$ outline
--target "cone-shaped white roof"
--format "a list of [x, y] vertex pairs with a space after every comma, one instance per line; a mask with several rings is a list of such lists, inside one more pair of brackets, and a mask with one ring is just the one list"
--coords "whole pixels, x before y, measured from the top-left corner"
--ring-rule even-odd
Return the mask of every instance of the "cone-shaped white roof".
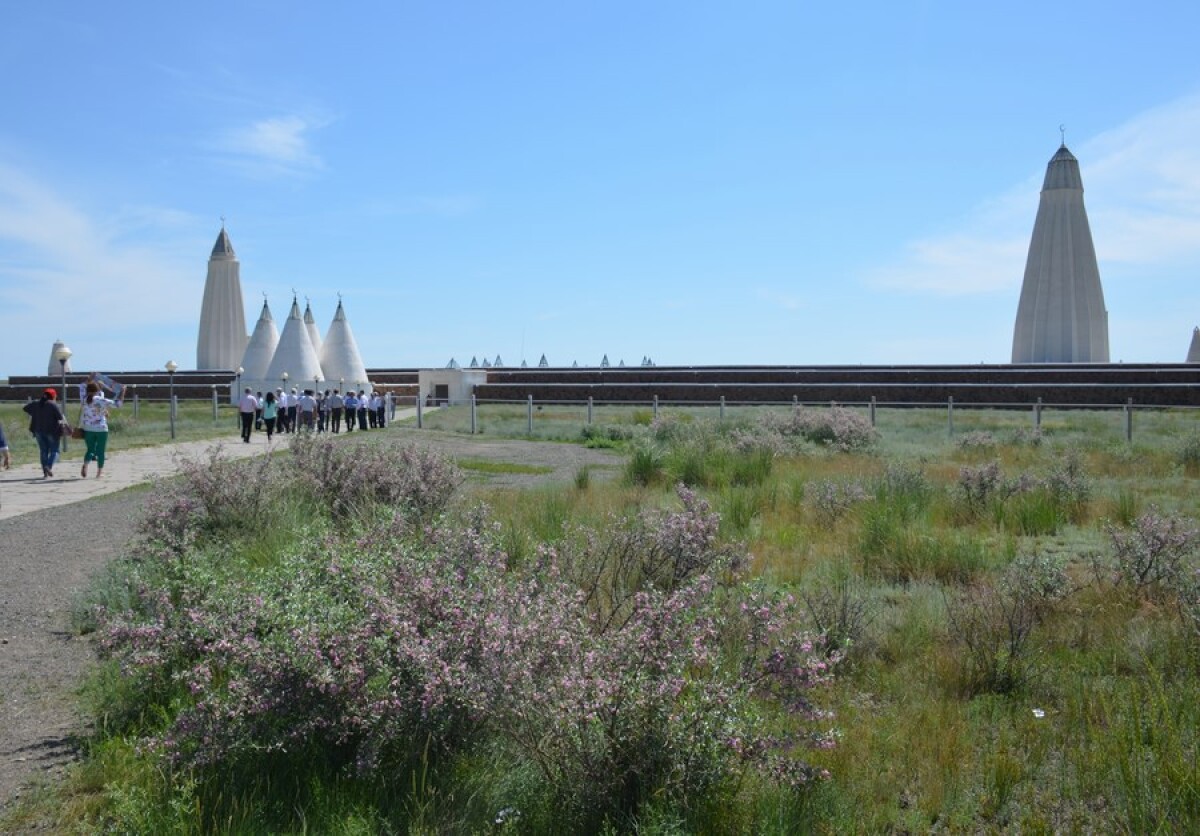
[[1186, 362], [1191, 363], [1200, 363], [1200, 326], [1194, 329]]
[[306, 308], [304, 312], [303, 319], [307, 331], [314, 349], [319, 357], [321, 356], [322, 346], [322, 342], [319, 331], [315, 322], [308, 300], [306, 298]]
[[340, 385], [365, 385], [369, 380], [349, 323], [340, 299], [335, 314], [325, 336], [320, 357], [325, 380]]
[[286, 322], [275, 352], [267, 371], [265, 378], [268, 385], [282, 385], [282, 374], [287, 371], [289, 378], [289, 386], [295, 385], [299, 388], [310, 387], [317, 378], [324, 378], [321, 365], [301, 316], [298, 304], [294, 298], [289, 316]]
[[240, 364], [243, 369], [243, 377], [247, 380], [259, 381], [267, 378], [267, 373], [279, 343], [279, 334], [265, 298], [263, 308]]

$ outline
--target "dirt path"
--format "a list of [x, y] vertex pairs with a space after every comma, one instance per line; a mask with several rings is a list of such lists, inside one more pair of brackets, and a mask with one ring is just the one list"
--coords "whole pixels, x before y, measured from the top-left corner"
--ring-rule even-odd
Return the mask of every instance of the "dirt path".
[[[54, 781], [76, 756], [78, 736], [87, 731], [75, 705], [75, 691], [94, 657], [89, 639], [73, 636], [69, 628], [72, 602], [98, 571], [121, 554], [131, 535], [147, 489], [135, 489], [0, 520], [0, 814], [34, 784]], [[511, 473], [485, 476], [471, 470], [469, 485], [525, 487], [570, 483], [581, 467], [595, 468], [593, 478], [604, 479], [616, 474], [623, 460], [610, 452], [557, 443], [473, 439], [469, 437], [398, 429], [387, 434], [389, 443], [414, 443], [434, 449], [450, 458], [506, 462], [551, 469], [545, 473]]]

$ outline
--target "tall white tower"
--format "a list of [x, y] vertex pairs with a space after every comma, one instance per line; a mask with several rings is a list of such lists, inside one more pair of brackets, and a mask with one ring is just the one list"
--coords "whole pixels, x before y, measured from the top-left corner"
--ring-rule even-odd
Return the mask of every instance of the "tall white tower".
[[1108, 320], [1093, 242], [1083, 199], [1083, 189], [1078, 161], [1063, 144], [1049, 163], [1032, 234], [1014, 331], [1012, 363], [1109, 363]]
[[223, 225], [210, 256], [201, 311], [197, 353], [197, 369], [233, 370], [238, 366], [247, 345], [246, 321], [240, 279], [240, 266]]

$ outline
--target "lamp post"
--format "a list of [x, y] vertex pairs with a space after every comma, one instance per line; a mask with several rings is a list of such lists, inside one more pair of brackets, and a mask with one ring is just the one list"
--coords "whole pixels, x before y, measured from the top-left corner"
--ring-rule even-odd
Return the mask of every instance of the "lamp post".
[[241, 416], [238, 414], [241, 408], [239, 405], [241, 402], [241, 375], [246, 373], [246, 369], [239, 366], [238, 371], [234, 372], [233, 398], [229, 398], [229, 402], [239, 408], [233, 412], [234, 421], [238, 422], [238, 426], [241, 427]]
[[173, 441], [176, 437], [174, 382], [174, 376], [177, 369], [178, 365], [174, 360], [170, 360], [164, 365], [169, 374], [169, 402], [168, 406], [170, 425], [170, 436]]
[[[62, 407], [64, 416], [66, 415], [67, 403], [67, 390], [65, 374], [65, 367], [67, 362], [72, 355], [72, 351], [63, 343], [54, 353], [54, 358], [59, 361], [63, 394]], [[61, 451], [67, 452], [67, 435], [61, 436]]]

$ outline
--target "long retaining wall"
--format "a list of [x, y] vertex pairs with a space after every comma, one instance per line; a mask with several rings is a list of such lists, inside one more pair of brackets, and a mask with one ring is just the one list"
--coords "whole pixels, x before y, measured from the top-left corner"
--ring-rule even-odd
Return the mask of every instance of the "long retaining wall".
[[1109, 405], [1129, 403], [1168, 406], [1200, 406], [1200, 364], [1090, 364], [1086, 365], [999, 365], [888, 367], [838, 366], [814, 367], [650, 367], [595, 369], [488, 369], [487, 383], [474, 388], [478, 401], [522, 401], [531, 396], [538, 402], [583, 402], [590, 398], [599, 403], [661, 402], [670, 403], [718, 403], [722, 398], [731, 403], [831, 402], [918, 405], [946, 404], [950, 398], [960, 404], [1029, 405], [1041, 400], [1046, 405]]

